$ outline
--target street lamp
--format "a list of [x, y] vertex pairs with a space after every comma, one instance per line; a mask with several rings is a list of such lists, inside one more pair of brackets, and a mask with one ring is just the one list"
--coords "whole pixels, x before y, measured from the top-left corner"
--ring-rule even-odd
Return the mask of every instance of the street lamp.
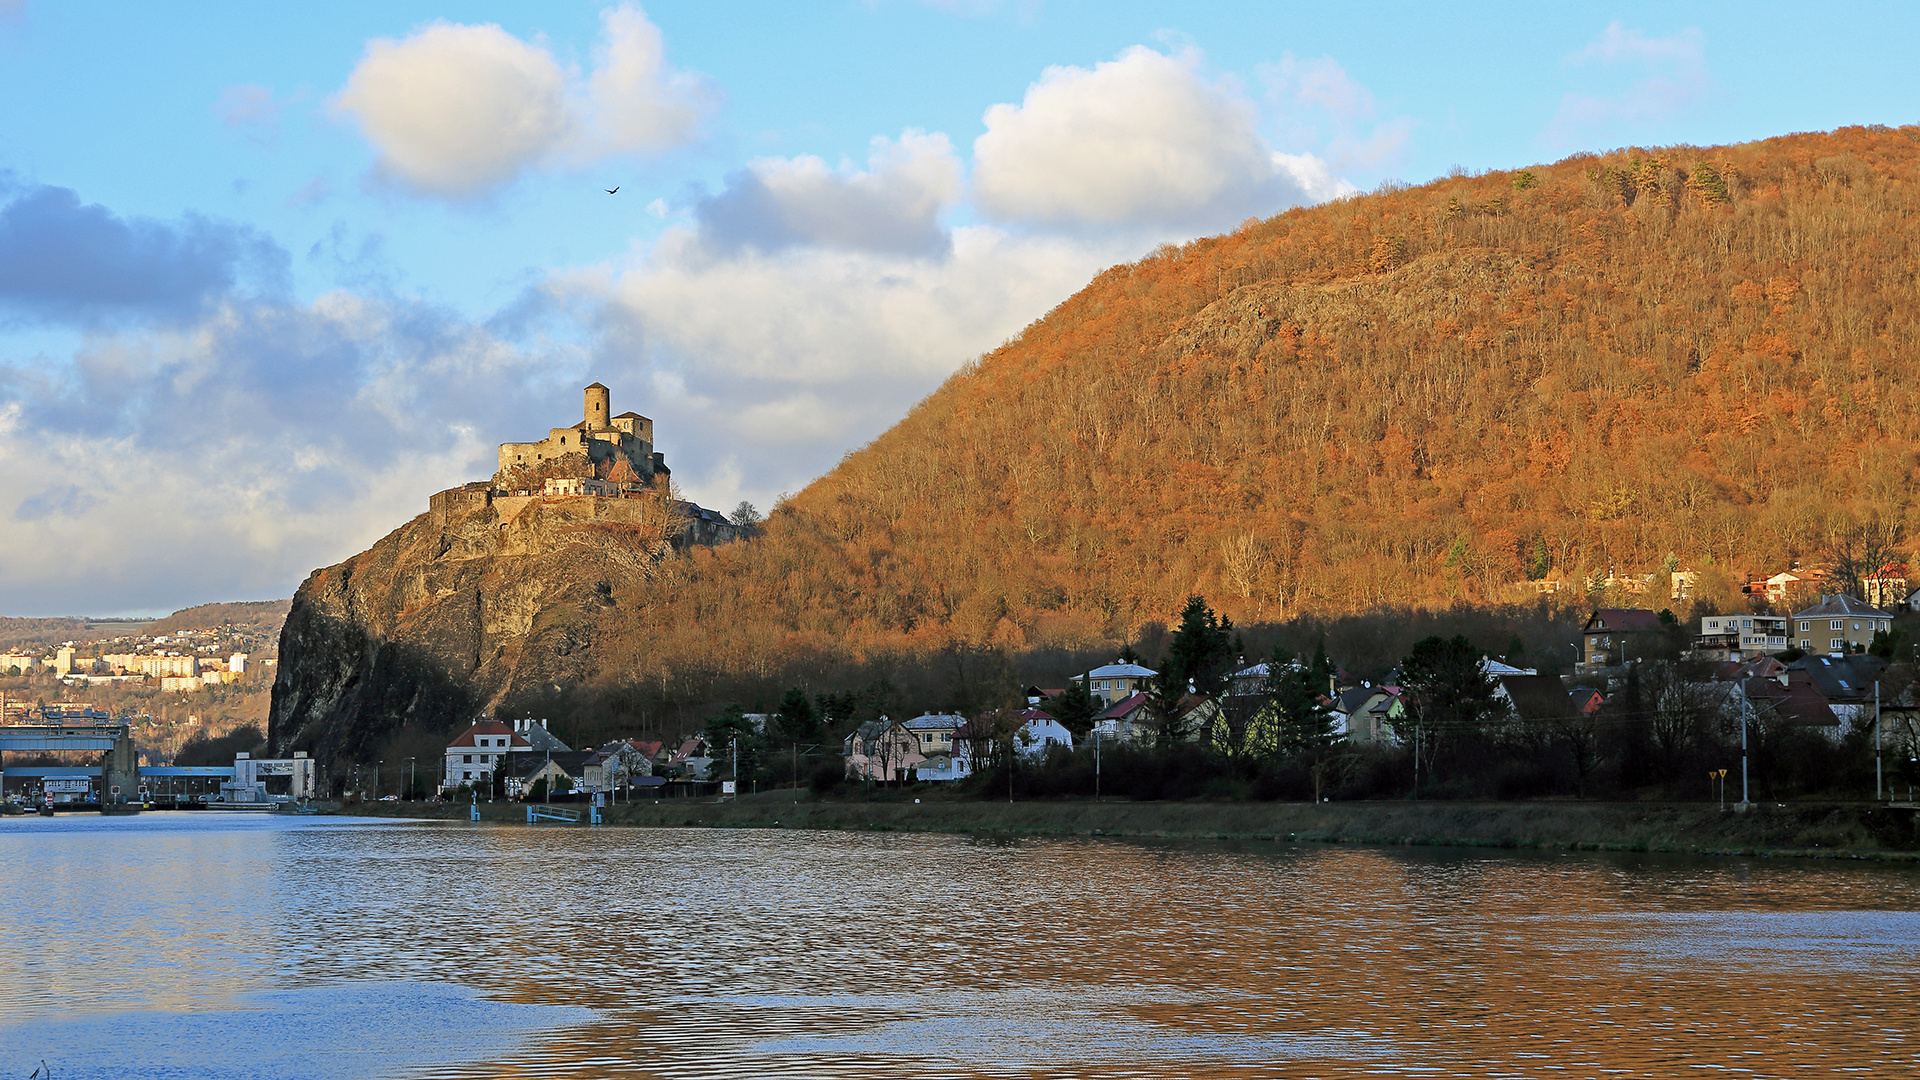
[[405, 797], [407, 801], [413, 801], [415, 797], [416, 785], [414, 771], [415, 757], [410, 756], [405, 759], [408, 764], [408, 782]]

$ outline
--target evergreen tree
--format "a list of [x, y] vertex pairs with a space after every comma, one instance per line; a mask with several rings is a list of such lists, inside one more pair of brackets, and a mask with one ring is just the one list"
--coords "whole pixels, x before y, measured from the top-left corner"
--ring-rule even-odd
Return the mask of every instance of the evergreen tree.
[[1531, 581], [1545, 579], [1552, 569], [1552, 557], [1544, 535], [1537, 537], [1529, 562], [1528, 570]]
[[1511, 638], [1504, 657], [1504, 662], [1513, 667], [1526, 668], [1526, 649], [1523, 639], [1516, 633]]
[[1230, 620], [1218, 617], [1199, 595], [1189, 598], [1182, 611], [1180, 624], [1173, 632], [1159, 671], [1152, 681], [1150, 692], [1160, 729], [1160, 741], [1164, 746], [1180, 741], [1186, 736], [1184, 720], [1179, 711], [1179, 702], [1190, 692], [1206, 698], [1217, 697], [1223, 687], [1233, 659], [1234, 629]]
[[1288, 651], [1277, 648], [1268, 662], [1267, 696], [1277, 727], [1277, 750], [1288, 756], [1310, 753], [1332, 740], [1332, 718], [1324, 704], [1324, 685], [1316, 668], [1324, 663], [1324, 654], [1317, 656], [1313, 662], [1302, 664]]
[[1090, 691], [1090, 679], [1084, 676], [1070, 681], [1067, 688], [1060, 694], [1043, 702], [1041, 708], [1064, 726], [1078, 741], [1093, 729], [1095, 719], [1103, 709], [1103, 702]]
[[776, 711], [779, 733], [790, 742], [809, 742], [820, 738], [820, 720], [804, 691], [797, 687], [787, 691]]
[[1401, 666], [1401, 684], [1422, 722], [1456, 729], [1475, 726], [1497, 715], [1499, 703], [1495, 697], [1496, 681], [1482, 667], [1479, 653], [1462, 634], [1451, 638], [1429, 637], [1416, 643]]
[[706, 740], [708, 755], [714, 759], [712, 774], [716, 779], [734, 779], [733, 766], [737, 758], [739, 778], [749, 778], [758, 769], [763, 739], [738, 704], [730, 704], [721, 712], [708, 720], [703, 734]]

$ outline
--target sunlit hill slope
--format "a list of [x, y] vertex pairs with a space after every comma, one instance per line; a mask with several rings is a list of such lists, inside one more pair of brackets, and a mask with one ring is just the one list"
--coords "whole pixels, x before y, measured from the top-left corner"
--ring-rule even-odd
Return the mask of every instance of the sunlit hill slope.
[[[759, 540], [675, 556], [647, 573], [604, 568], [606, 589], [567, 595], [567, 678], [697, 696], [712, 677], [777, 678], [845, 658], [947, 647], [1112, 646], [1199, 592], [1241, 624], [1388, 606], [1504, 602], [1537, 594], [1529, 579], [1654, 572], [1670, 553], [1724, 591], [1732, 574], [1816, 553], [1832, 530], [1860, 520], [1909, 531], [1920, 425], [1920, 282], [1920, 127], [1792, 136], [1733, 147], [1618, 150], [1520, 171], [1458, 176], [1288, 213], [1111, 269], [1011, 341], [959, 372], [889, 431], [777, 509]], [[475, 700], [507, 700], [517, 693], [496, 679]], [[406, 633], [403, 616], [368, 639]]]

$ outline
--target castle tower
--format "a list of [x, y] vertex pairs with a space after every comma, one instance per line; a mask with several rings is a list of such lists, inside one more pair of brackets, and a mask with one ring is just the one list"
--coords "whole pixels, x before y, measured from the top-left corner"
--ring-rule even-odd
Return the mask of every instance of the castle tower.
[[595, 382], [584, 389], [584, 427], [588, 430], [603, 430], [609, 428], [610, 412], [610, 394], [608, 388], [601, 383]]

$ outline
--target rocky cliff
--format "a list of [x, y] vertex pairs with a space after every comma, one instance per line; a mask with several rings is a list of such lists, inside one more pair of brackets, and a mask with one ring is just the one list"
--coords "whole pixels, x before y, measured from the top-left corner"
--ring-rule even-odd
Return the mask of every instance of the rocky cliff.
[[608, 632], [688, 526], [685, 514], [666, 498], [518, 498], [455, 490], [435, 497], [434, 506], [355, 557], [313, 573], [298, 590], [281, 636], [281, 668], [274, 686], [268, 739], [276, 754], [305, 749], [323, 760], [364, 757], [402, 727], [431, 732], [450, 730], [513, 699], [536, 698], [543, 688], [591, 679], [595, 640]]

